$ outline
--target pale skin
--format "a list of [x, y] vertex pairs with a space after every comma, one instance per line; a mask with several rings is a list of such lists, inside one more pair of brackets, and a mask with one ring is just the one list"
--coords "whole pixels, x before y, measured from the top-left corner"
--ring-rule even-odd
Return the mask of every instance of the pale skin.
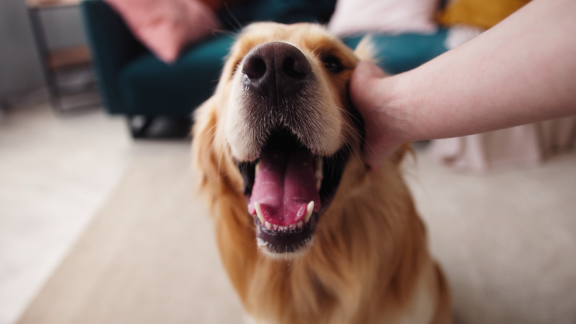
[[376, 65], [361, 61], [351, 76], [350, 93], [352, 100], [364, 118], [366, 127], [366, 145], [362, 156], [371, 169], [378, 169], [384, 162], [401, 144], [412, 141], [463, 136], [572, 115], [576, 115], [576, 0], [534, 0], [483, 34], [411, 71], [388, 77]]

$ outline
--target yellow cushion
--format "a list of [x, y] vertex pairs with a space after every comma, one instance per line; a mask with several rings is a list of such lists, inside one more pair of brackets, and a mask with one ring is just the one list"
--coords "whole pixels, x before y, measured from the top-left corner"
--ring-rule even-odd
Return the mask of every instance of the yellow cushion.
[[460, 0], [449, 6], [445, 11], [440, 14], [438, 19], [440, 23], [444, 25], [465, 24], [479, 26], [487, 29], [490, 28], [529, 2], [531, 0]]

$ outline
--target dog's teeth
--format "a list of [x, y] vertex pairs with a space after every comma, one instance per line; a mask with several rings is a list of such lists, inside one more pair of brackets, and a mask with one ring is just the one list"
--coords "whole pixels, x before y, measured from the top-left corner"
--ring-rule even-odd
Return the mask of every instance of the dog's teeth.
[[314, 207], [314, 201], [310, 201], [308, 205], [307, 206], [307, 212], [304, 221], [305, 223], [309, 223], [308, 222], [312, 214]]
[[282, 231], [286, 231], [287, 228], [285, 226], [281, 226], [278, 228]]
[[[315, 175], [316, 179], [322, 179], [323, 177], [323, 172], [322, 167], [320, 166], [321, 167], [315, 170]], [[321, 166], [322, 165], [321, 163], [320, 163]]]
[[274, 230], [277, 230], [278, 229], [278, 225], [274, 224], [272, 224]]
[[323, 161], [321, 157], [316, 157], [315, 162], [314, 160], [315, 167], [314, 169], [315, 171], [316, 185], [318, 191], [320, 189], [323, 177]]
[[272, 227], [272, 226], [269, 222], [265, 221], [265, 226], [269, 231]]
[[254, 206], [256, 211], [257, 216], [259, 219], [261, 223], [261, 224], [265, 224], [265, 219], [264, 221], [263, 215], [262, 213], [260, 204], [258, 202], [254, 202]]
[[260, 166], [260, 163], [262, 162], [258, 162], [255, 167], [255, 175], [258, 174]]
[[315, 176], [318, 178], [322, 178], [323, 174], [323, 162], [322, 158], [318, 157], [315, 159], [314, 166]]
[[322, 170], [322, 166], [323, 162], [322, 157], [318, 156], [316, 156], [314, 161], [315, 171], [320, 170]]
[[302, 228], [303, 226], [303, 221], [300, 221], [297, 225], [298, 228]]
[[291, 226], [290, 224], [288, 228], [290, 228], [288, 229], [292, 231], [296, 229], [296, 225], [294, 224], [291, 224]]

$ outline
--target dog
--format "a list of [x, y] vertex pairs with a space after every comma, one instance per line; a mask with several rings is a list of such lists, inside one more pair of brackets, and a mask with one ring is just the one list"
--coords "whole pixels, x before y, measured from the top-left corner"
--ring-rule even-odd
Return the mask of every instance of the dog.
[[196, 110], [193, 131], [193, 162], [199, 177], [199, 188], [208, 197], [215, 224], [217, 241], [223, 264], [251, 323], [446, 323], [450, 321], [450, 298], [448, 285], [440, 268], [428, 252], [424, 225], [418, 216], [411, 196], [398, 166], [410, 147], [405, 145], [396, 151], [379, 170], [368, 172], [359, 154], [363, 144], [363, 121], [348, 97], [347, 86], [352, 71], [360, 59], [370, 59], [370, 41], [364, 39], [354, 52], [320, 25], [304, 23], [289, 25], [268, 22], [252, 24], [243, 29], [227, 57], [220, 80], [213, 96]]

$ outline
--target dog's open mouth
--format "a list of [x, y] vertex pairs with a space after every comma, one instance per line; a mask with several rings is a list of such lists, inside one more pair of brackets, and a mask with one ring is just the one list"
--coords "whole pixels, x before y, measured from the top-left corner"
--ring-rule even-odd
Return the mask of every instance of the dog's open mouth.
[[337, 189], [349, 156], [348, 149], [342, 148], [332, 156], [321, 156], [315, 155], [307, 148], [287, 129], [279, 128], [271, 132], [260, 154], [259, 159], [254, 162], [245, 162], [239, 163], [239, 168], [244, 178], [245, 192], [249, 213], [254, 216], [257, 237], [259, 246], [264, 246], [270, 253], [295, 253], [311, 244], [320, 215], [327, 209]]

